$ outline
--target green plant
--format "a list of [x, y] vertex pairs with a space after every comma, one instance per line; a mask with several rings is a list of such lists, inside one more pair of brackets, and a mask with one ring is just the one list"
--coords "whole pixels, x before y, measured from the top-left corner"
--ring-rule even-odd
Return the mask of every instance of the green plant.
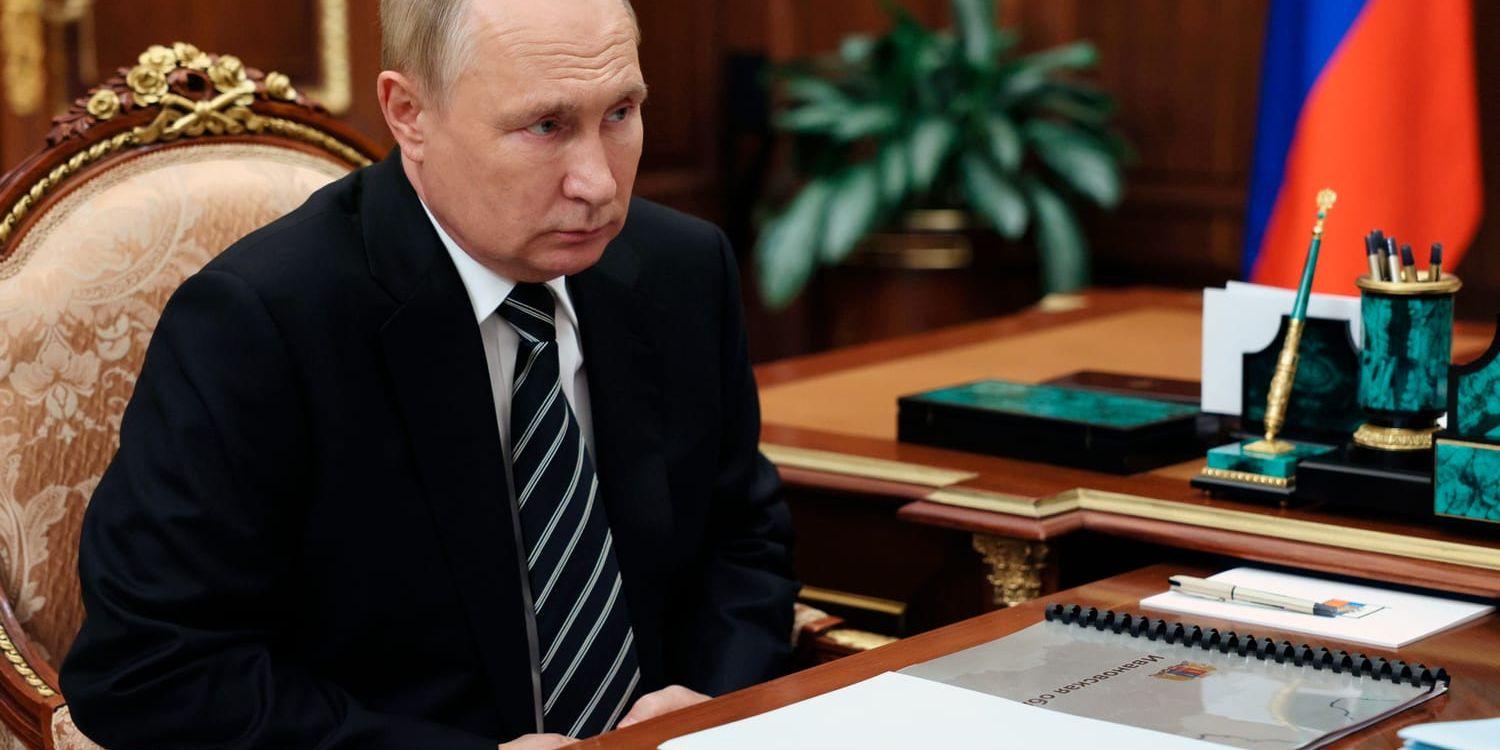
[[793, 136], [792, 166], [803, 186], [765, 223], [757, 250], [762, 296], [773, 307], [782, 307], [798, 294], [817, 265], [841, 263], [865, 235], [909, 209], [929, 207], [968, 208], [1010, 241], [1032, 234], [1040, 250], [1044, 285], [1049, 292], [1075, 289], [1088, 283], [1088, 248], [1074, 209], [1081, 200], [1112, 209], [1122, 192], [1120, 163], [1129, 148], [1111, 125], [1115, 102], [1104, 92], [1069, 77], [1069, 72], [1090, 68], [1098, 57], [1093, 45], [1080, 41], [1031, 54], [1019, 55], [1017, 34], [996, 26], [996, 0], [951, 0], [956, 27], [949, 33], [927, 29], [891, 0], [882, 0], [894, 26], [884, 37], [846, 37], [838, 52], [785, 66], [776, 75], [791, 106], [778, 116], [775, 127]]

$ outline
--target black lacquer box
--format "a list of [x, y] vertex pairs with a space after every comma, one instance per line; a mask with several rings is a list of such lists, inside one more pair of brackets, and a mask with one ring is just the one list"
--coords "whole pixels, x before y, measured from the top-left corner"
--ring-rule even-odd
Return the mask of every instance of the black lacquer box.
[[1202, 450], [1195, 428], [1199, 405], [1178, 399], [1157, 398], [1062, 385], [1018, 383], [1000, 380], [983, 380], [899, 398], [898, 435], [900, 441], [1122, 474], [1134, 473], [1190, 459]]

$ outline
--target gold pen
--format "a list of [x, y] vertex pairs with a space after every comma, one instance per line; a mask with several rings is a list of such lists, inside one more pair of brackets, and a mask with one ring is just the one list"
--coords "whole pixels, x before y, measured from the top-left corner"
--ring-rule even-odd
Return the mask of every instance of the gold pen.
[[1338, 614], [1334, 608], [1324, 604], [1272, 592], [1262, 591], [1206, 579], [1182, 575], [1169, 576], [1171, 590], [1188, 595], [1228, 602], [1247, 603], [1318, 616], [1334, 617]]

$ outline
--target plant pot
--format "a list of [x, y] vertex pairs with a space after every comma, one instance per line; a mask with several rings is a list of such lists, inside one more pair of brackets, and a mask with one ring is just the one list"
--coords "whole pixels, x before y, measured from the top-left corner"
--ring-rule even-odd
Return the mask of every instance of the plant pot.
[[953, 210], [923, 210], [904, 213], [897, 230], [870, 234], [842, 265], [823, 273], [816, 287], [814, 319], [826, 322], [820, 343], [831, 348], [921, 332], [1018, 311], [1040, 297], [1039, 269], [1035, 254], [1005, 241], [996, 233], [980, 225], [968, 212]]

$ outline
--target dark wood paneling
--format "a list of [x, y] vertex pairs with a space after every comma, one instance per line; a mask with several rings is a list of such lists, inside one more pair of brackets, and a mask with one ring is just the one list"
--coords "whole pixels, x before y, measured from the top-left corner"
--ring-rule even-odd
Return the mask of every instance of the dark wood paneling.
[[1485, 188], [1484, 215], [1479, 232], [1467, 255], [1455, 271], [1465, 280], [1466, 288], [1458, 294], [1456, 303], [1459, 314], [1465, 317], [1491, 319], [1500, 311], [1500, 222], [1494, 217], [1500, 217], [1500, 46], [1494, 43], [1500, 33], [1500, 4], [1489, 2], [1474, 2], [1476, 52], [1476, 69], [1479, 90], [1480, 138]]

